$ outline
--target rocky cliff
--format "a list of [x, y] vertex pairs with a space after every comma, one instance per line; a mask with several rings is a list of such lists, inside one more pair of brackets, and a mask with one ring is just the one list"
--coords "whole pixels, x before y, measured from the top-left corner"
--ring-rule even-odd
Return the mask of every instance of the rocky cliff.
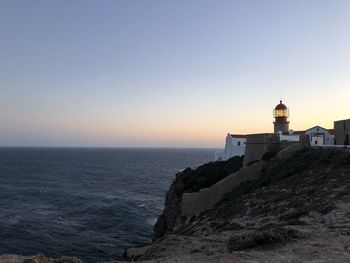
[[159, 217], [154, 228], [154, 235], [153, 239], [156, 240], [164, 236], [175, 231], [176, 227], [180, 227], [184, 222], [185, 218], [181, 217], [181, 202], [182, 194], [185, 193], [197, 192], [201, 189], [209, 187], [233, 173], [237, 171], [242, 167], [243, 161], [243, 157], [234, 157], [225, 162], [211, 162], [194, 169], [188, 168], [177, 174], [175, 179], [166, 194], [165, 201], [165, 207], [163, 212]]
[[49, 258], [43, 255], [39, 254], [38, 255], [32, 256], [9, 255], [0, 255], [0, 263], [83, 263], [81, 260], [75, 257], [71, 257], [63, 256], [59, 258]]
[[[155, 227], [155, 241], [143, 253], [139, 260], [163, 260], [171, 262], [282, 262], [350, 262], [350, 155], [347, 151], [332, 149], [319, 149], [305, 148], [283, 158], [269, 154], [265, 157], [263, 168], [257, 180], [244, 182], [229, 193], [213, 208], [197, 216], [187, 217], [180, 217], [181, 194], [191, 189], [196, 190], [194, 184], [186, 185], [189, 181], [203, 183], [200, 174], [206, 174], [205, 169], [219, 164], [212, 163], [199, 173], [192, 170], [186, 170], [178, 174], [167, 194], [164, 212], [160, 217]], [[219, 172], [229, 163], [221, 162], [216, 172], [225, 178], [225, 173]], [[194, 174], [198, 175], [194, 181]]]

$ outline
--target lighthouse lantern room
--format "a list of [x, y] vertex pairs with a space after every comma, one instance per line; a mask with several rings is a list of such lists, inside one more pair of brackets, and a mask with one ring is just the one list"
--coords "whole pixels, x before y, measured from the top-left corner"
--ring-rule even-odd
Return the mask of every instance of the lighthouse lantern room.
[[274, 132], [276, 133], [280, 131], [281, 131], [284, 133], [289, 131], [289, 123], [288, 119], [289, 117], [289, 110], [286, 105], [283, 104], [281, 99], [280, 102], [275, 108], [273, 111], [273, 117], [275, 118], [274, 125]]

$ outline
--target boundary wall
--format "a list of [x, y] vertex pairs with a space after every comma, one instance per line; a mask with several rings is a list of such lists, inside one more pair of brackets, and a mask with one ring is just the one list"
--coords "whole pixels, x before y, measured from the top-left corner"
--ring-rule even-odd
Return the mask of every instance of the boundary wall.
[[250, 163], [250, 165], [245, 165], [238, 171], [218, 182], [211, 187], [202, 189], [198, 192], [192, 193], [185, 193], [182, 195], [181, 210], [181, 214], [192, 216], [197, 215], [205, 211], [210, 209], [220, 201], [221, 201], [225, 194], [230, 192], [244, 182], [257, 180], [263, 169], [265, 162], [261, 160], [264, 154], [269, 151], [279, 151], [276, 156], [277, 158], [282, 159], [288, 158], [301, 149], [309, 146], [309, 142], [308, 137], [303, 138], [299, 143], [291, 143], [279, 144], [275, 139], [279, 137], [272, 134], [260, 134], [256, 135], [249, 135], [247, 138], [247, 143], [246, 154], [248, 157], [243, 160], [245, 164]]

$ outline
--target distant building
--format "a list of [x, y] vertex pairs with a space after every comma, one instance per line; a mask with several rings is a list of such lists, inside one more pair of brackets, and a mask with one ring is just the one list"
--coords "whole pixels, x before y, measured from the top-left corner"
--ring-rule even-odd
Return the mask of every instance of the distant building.
[[300, 135], [306, 134], [309, 135], [310, 141], [310, 146], [334, 145], [334, 129], [326, 129], [319, 126], [315, 126], [305, 131], [297, 131], [289, 130], [289, 123], [288, 119], [289, 115], [289, 110], [286, 105], [283, 104], [281, 99], [280, 103], [275, 107], [274, 112], [275, 121], [274, 122], [274, 132], [279, 134], [280, 141], [300, 141]]
[[343, 120], [335, 121], [334, 124], [335, 142], [338, 145], [349, 145], [350, 143], [350, 119], [346, 119], [348, 120]]
[[273, 115], [275, 119], [274, 124], [274, 133], [276, 133], [280, 131], [283, 132], [289, 132], [289, 120], [288, 122], [289, 114], [289, 110], [286, 105], [283, 104], [281, 99], [280, 102], [275, 108], [273, 111]]
[[[310, 145], [313, 146], [333, 145], [336, 143], [342, 145], [349, 145], [350, 129], [350, 119], [334, 122], [334, 129], [326, 129], [319, 126], [315, 126], [304, 131], [297, 131], [289, 130], [289, 109], [280, 99], [280, 103], [273, 109], [274, 125], [274, 134], [276, 135], [280, 142], [299, 142], [302, 135], [309, 135]], [[224, 150], [221, 150], [215, 153], [215, 161], [224, 161], [234, 156], [240, 156], [245, 155], [247, 135], [232, 134], [228, 133], [226, 137], [225, 146]], [[273, 135], [269, 134], [270, 138]], [[276, 139], [276, 136], [272, 137]]]
[[244, 155], [246, 146], [246, 135], [230, 134], [229, 132], [226, 137], [225, 145], [225, 149], [223, 151], [219, 151], [215, 153], [215, 160], [222, 161], [228, 160], [229, 159], [234, 156], [240, 156]]
[[299, 141], [300, 139], [300, 135], [301, 135], [305, 134], [305, 131], [297, 131], [289, 130], [288, 132], [284, 132], [284, 134], [282, 131], [278, 131], [277, 134], [279, 135], [280, 141], [287, 141], [292, 142]]
[[334, 130], [332, 129], [326, 129], [322, 127], [318, 126], [315, 126], [305, 131], [305, 134], [309, 135], [310, 141], [310, 145], [313, 146], [333, 145], [334, 145]]
[[326, 129], [322, 127], [318, 126], [314, 126], [314, 127], [308, 129], [304, 131], [295, 131], [291, 130], [287, 133], [283, 133], [280, 131], [276, 133], [279, 134], [280, 140], [281, 141], [298, 141], [300, 140], [300, 136], [305, 134], [309, 135], [310, 141], [310, 145], [313, 146], [330, 145], [334, 145], [334, 130], [332, 129]]

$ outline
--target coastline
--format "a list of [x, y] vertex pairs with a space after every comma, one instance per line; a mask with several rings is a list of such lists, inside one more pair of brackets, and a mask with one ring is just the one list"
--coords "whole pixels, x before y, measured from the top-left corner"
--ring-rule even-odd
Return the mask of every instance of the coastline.
[[[177, 189], [181, 192], [184, 188], [183, 181], [179, 180], [184, 177], [185, 170], [177, 175], [166, 196], [165, 215], [173, 217], [172, 223], [160, 237], [156, 237], [153, 243], [145, 247], [131, 248], [127, 250], [126, 257], [129, 261], [146, 262], [261, 262], [342, 262], [350, 262], [350, 222], [347, 216], [350, 212], [350, 176], [350, 154], [346, 151], [337, 149], [321, 148], [316, 149], [291, 146], [288, 150], [282, 151], [275, 156], [270, 154], [267, 160], [262, 160], [261, 175], [256, 180], [232, 189], [232, 193], [211, 209], [194, 216], [187, 216], [176, 214], [181, 204], [174, 202], [178, 198]], [[157, 223], [166, 221], [161, 215]], [[155, 234], [159, 231], [156, 224]]]
[[[147, 246], [127, 248], [124, 260], [98, 261], [102, 263], [143, 262], [147, 263], [170, 262], [240, 262], [244, 263], [298, 262], [350, 262], [350, 221], [348, 217], [350, 211], [350, 153], [339, 149], [301, 147], [291, 146], [286, 150], [264, 156], [263, 160], [249, 165], [250, 169], [259, 169], [259, 175], [256, 179], [244, 182], [233, 188], [231, 192], [224, 195], [223, 199], [211, 208], [196, 215], [182, 215], [181, 210], [181, 196], [186, 192], [196, 193], [199, 186], [208, 185], [208, 180], [198, 180], [205, 178], [211, 180], [212, 186], [240, 173], [242, 160], [238, 158], [223, 162], [211, 162], [194, 169], [188, 168], [177, 174], [166, 195], [163, 214], [159, 217], [155, 226], [153, 242]], [[30, 257], [2, 255], [0, 262], [15, 263], [82, 263], [78, 258], [63, 257], [58, 259], [50, 259], [43, 256]]]

